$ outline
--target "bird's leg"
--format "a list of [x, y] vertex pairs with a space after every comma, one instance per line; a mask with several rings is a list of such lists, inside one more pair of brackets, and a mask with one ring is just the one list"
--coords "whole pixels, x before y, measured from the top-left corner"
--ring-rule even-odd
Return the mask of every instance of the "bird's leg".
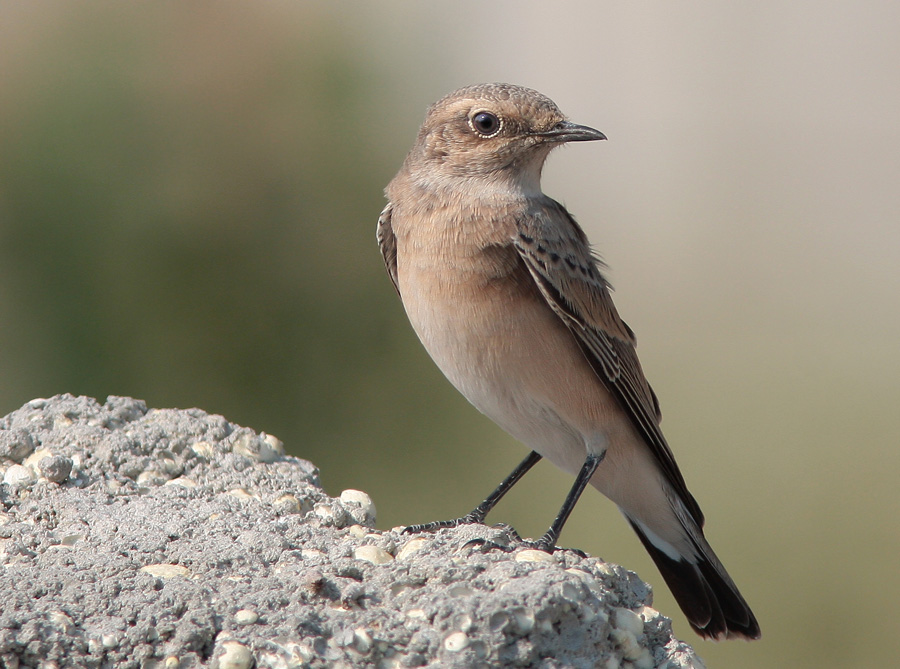
[[546, 533], [538, 541], [529, 541], [523, 542], [532, 548], [552, 553], [556, 550], [556, 543], [563, 527], [577, 502], [605, 455], [605, 451], [600, 454], [589, 454], [584, 463], [557, 516]]
[[409, 526], [404, 529], [402, 533], [414, 533], [434, 531], [443, 528], [449, 528], [467, 524], [478, 524], [483, 523], [485, 517], [510, 489], [543, 457], [533, 450], [502, 482], [485, 500], [469, 513], [462, 517], [456, 519], [444, 521], [437, 521], [424, 524]]

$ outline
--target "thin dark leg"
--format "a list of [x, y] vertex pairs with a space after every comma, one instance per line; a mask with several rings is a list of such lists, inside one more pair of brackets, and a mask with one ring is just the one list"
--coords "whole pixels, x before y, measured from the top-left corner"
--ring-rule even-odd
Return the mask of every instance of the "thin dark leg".
[[605, 451], [599, 455], [592, 454], [588, 455], [557, 516], [548, 530], [539, 540], [531, 544], [534, 548], [553, 553], [556, 547], [556, 543], [563, 527], [588, 483], [605, 455]]
[[513, 471], [485, 500], [469, 513], [463, 517], [452, 520], [434, 522], [406, 527], [402, 532], [411, 533], [428, 532], [443, 528], [455, 527], [465, 524], [476, 524], [483, 523], [485, 517], [502, 498], [542, 457], [538, 452], [532, 451]]

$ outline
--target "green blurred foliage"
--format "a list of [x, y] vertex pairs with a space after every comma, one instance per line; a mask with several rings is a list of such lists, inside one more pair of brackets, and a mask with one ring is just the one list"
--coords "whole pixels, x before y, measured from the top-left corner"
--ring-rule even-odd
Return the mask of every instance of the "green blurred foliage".
[[[385, 151], [382, 91], [386, 74], [373, 69], [338, 24], [338, 17], [311, 6], [299, 13], [254, 15], [243, 9], [173, 12], [148, 6], [125, 15], [106, 5], [106, 11], [27, 15], [33, 34], [7, 56], [0, 108], [0, 351], [0, 411], [6, 413], [32, 397], [68, 392], [98, 396], [125, 394], [143, 398], [152, 406], [197, 406], [282, 437], [290, 449], [326, 467], [325, 483], [348, 485], [365, 467], [394, 468], [383, 447], [400, 433], [424, 435], [446, 422], [440, 401], [428, 395], [440, 380], [423, 358], [404, 354], [415, 342], [385, 274], [374, 240], [375, 221], [383, 204], [382, 190], [403, 156], [401, 146]], [[385, 388], [399, 388], [403, 380], [429, 386], [399, 404]], [[333, 476], [329, 455], [345, 465]], [[415, 116], [403, 140], [413, 137]]]

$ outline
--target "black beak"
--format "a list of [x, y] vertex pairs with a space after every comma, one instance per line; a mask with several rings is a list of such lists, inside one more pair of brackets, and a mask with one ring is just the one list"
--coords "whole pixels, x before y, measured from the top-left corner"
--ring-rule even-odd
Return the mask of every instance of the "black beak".
[[562, 121], [548, 131], [537, 133], [535, 135], [554, 143], [562, 143], [574, 141], [585, 141], [606, 140], [607, 138], [602, 132], [587, 126], [580, 125], [567, 121]]

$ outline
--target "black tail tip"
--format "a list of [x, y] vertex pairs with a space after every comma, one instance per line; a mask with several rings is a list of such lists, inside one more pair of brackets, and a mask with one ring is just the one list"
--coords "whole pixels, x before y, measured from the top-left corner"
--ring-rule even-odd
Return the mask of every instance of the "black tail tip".
[[673, 559], [654, 545], [633, 521], [633, 527], [650, 555], [695, 632], [704, 638], [719, 641], [734, 639], [755, 640], [761, 637], [759, 625], [752, 611], [723, 567], [706, 543], [701, 557], [696, 563], [681, 559]]
[[723, 618], [715, 618], [706, 622], [705, 626], [701, 626], [689, 619], [690, 626], [696, 633], [705, 639], [713, 641], [737, 640], [753, 641], [761, 638], [761, 631], [753, 613], [747, 608], [746, 612], [749, 618], [746, 623], [742, 621], [727, 620]]

